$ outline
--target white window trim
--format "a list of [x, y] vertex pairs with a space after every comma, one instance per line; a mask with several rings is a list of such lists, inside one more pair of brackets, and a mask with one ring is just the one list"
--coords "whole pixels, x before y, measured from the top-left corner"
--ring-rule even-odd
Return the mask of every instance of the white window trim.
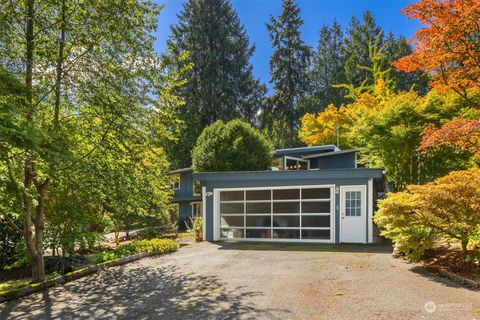
[[302, 170], [298, 170], [298, 162], [297, 165], [297, 169], [295, 170], [287, 170], [287, 165], [286, 167], [287, 159], [292, 160], [300, 161], [305, 162], [307, 162], [307, 170], [310, 170], [310, 160], [306, 159], [298, 158], [296, 157], [284, 156], [283, 167], [283, 171], [300, 171]]
[[[191, 211], [192, 213], [191, 215], [192, 219], [196, 217], [194, 213], [194, 206], [197, 205], [202, 205], [202, 202], [198, 201], [192, 201], [194, 202], [190, 202], [190, 205], [192, 209]], [[203, 217], [203, 213], [202, 211], [202, 215]]]
[[[349, 185], [347, 186], [340, 186], [340, 192], [339, 199], [340, 203], [339, 214], [339, 242], [343, 244], [342, 237], [342, 212], [344, 208], [345, 202], [344, 204], [345, 198], [344, 200], [342, 196], [344, 190], [353, 189], [352, 191], [362, 189], [362, 190], [364, 197], [362, 198], [365, 215], [364, 213], [364, 219], [363, 224], [364, 228], [364, 232], [367, 225], [367, 195], [366, 188], [368, 188], [364, 185]], [[367, 239], [368, 235], [365, 231], [365, 236], [362, 242], [363, 243], [367, 243]]]
[[[175, 174], [173, 175], [178, 175], [178, 188], [176, 188], [173, 186], [172, 185], [172, 190], [175, 191], [177, 191], [181, 189], [181, 174]], [[175, 184], [173, 183], [172, 183], [173, 185]]]
[[[328, 184], [326, 185], [313, 185], [291, 186], [259, 187], [231, 188], [217, 188], [213, 189], [213, 199], [214, 219], [213, 223], [214, 231], [214, 241], [223, 240], [243, 241], [262, 242], [291, 242], [314, 243], [335, 243], [336, 235], [336, 228], [335, 219], [336, 215], [335, 208], [335, 184]], [[236, 239], [220, 238], [220, 201], [216, 201], [216, 199], [220, 199], [220, 192], [225, 191], [241, 191], [264, 190], [298, 189], [312, 189], [315, 188], [330, 188], [330, 213], [318, 214], [310, 214], [313, 215], [330, 215], [330, 227], [324, 228], [317, 227], [307, 228], [306, 229], [330, 230], [330, 239], [327, 240], [323, 239], [301, 239], [301, 229], [302, 231], [301, 218], [299, 227], [292, 227], [292, 229], [300, 230], [300, 239], [267, 238], [245, 238], [245, 233], [243, 239]], [[237, 215], [246, 217], [245, 213]], [[302, 201], [300, 192], [300, 198], [295, 200]], [[254, 229], [257, 227], [249, 227], [249, 229]], [[263, 227], [258, 227], [258, 229], [266, 229]], [[290, 202], [293, 200], [285, 200]], [[302, 215], [299, 212], [297, 215]], [[282, 229], [289, 229], [287, 228], [279, 228]]]
[[[198, 181], [200, 184], [200, 181], [199, 180], [192, 180], [192, 192], [193, 196], [199, 196], [201, 195], [201, 189], [200, 191], [200, 193], [195, 193], [195, 182]], [[200, 190], [202, 187], [200, 185]]]

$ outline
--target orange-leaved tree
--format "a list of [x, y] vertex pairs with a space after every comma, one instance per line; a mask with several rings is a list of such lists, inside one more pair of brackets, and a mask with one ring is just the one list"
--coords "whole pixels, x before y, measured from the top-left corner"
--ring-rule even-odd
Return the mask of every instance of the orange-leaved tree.
[[417, 30], [412, 41], [414, 48], [412, 53], [399, 59], [393, 64], [399, 69], [406, 72], [421, 70], [431, 75], [430, 85], [440, 91], [449, 89], [466, 96], [468, 89], [480, 88], [480, 0], [451, 0], [447, 1], [437, 0], [420, 0], [419, 2], [411, 4], [402, 12], [410, 18], [417, 19], [425, 26], [421, 29]]
[[434, 125], [429, 126], [423, 130], [423, 136], [421, 144], [418, 150], [423, 152], [436, 147], [447, 147], [464, 151], [467, 151], [475, 155], [480, 156], [480, 120], [457, 118], [438, 128]]

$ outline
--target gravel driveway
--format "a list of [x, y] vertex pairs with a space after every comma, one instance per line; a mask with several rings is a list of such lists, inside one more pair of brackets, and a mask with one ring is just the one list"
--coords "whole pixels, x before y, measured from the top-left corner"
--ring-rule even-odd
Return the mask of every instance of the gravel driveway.
[[0, 305], [0, 319], [48, 319], [52, 318], [73, 319], [91, 318], [156, 319], [396, 319], [480, 319], [480, 293], [457, 285], [451, 281], [425, 273], [413, 264], [392, 258], [388, 247], [374, 246], [315, 246], [307, 245], [202, 243], [184, 247], [179, 252], [161, 257], [149, 258], [115, 268], [15, 301]]

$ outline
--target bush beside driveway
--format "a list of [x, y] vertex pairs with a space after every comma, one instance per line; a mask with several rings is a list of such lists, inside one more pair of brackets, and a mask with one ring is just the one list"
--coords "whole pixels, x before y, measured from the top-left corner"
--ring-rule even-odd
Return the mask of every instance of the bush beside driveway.
[[[373, 246], [330, 246], [203, 243], [188, 246], [171, 255], [145, 259], [126, 265], [109, 269], [102, 272], [25, 298], [0, 305], [0, 319], [92, 318], [185, 319], [426, 319], [471, 319], [480, 317], [480, 293], [460, 286], [449, 280], [432, 276], [416, 266], [391, 257], [389, 248]], [[426, 311], [424, 304], [434, 302], [435, 311], [431, 313]]]

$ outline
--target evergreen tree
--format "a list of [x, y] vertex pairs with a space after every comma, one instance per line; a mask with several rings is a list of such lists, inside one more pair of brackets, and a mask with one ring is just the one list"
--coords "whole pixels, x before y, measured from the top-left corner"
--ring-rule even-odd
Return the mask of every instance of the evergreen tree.
[[286, 136], [283, 140], [288, 146], [296, 142], [296, 130], [298, 123], [297, 106], [298, 100], [308, 92], [309, 82], [307, 74], [310, 64], [311, 48], [302, 41], [300, 33], [300, 28], [303, 24], [298, 6], [291, 0], [283, 0], [282, 5], [282, 13], [278, 18], [270, 17], [270, 24], [266, 25], [274, 50], [270, 60], [271, 83], [274, 84], [275, 93], [271, 99], [271, 109], [266, 111], [270, 113], [270, 130], [273, 122], [280, 120], [285, 121], [288, 125], [289, 130], [281, 132]]
[[313, 67], [309, 74], [310, 82], [312, 86], [312, 94], [301, 102], [301, 113], [312, 112], [314, 113], [322, 111], [329, 103], [338, 106], [346, 102], [344, 91], [337, 88], [332, 87], [332, 85], [345, 82], [343, 49], [345, 41], [341, 27], [335, 20], [332, 26], [325, 25], [321, 28], [318, 43], [317, 50], [313, 55]]
[[[366, 11], [363, 16], [363, 24], [358, 18], [352, 17], [347, 33], [347, 37], [345, 40], [344, 52], [345, 60], [344, 64], [345, 78], [346, 82], [353, 85], [355, 88], [361, 86], [365, 79], [368, 79], [366, 83], [370, 85], [374, 83], [369, 72], [357, 67], [360, 66], [372, 67], [372, 63], [369, 54], [370, 46], [376, 41], [377, 37], [383, 38], [383, 31], [376, 23], [370, 11]], [[380, 48], [384, 44], [382, 39], [378, 44]]]
[[171, 158], [175, 166], [185, 166], [191, 163], [191, 151], [199, 135], [205, 127], [217, 120], [229, 120], [235, 118], [242, 118], [248, 121], [253, 121], [257, 110], [262, 102], [266, 90], [252, 74], [252, 67], [249, 60], [255, 48], [249, 45], [249, 40], [244, 28], [228, 0], [189, 0], [184, 6], [178, 17], [180, 21], [172, 27], [172, 33], [169, 40], [169, 44], [173, 50], [173, 54], [177, 55], [188, 52], [187, 58], [179, 62], [179, 69], [189, 65], [191, 69], [183, 75], [186, 83], [178, 92], [185, 102], [185, 106], [179, 111], [179, 117], [184, 121], [184, 125], [180, 140], [172, 147]]

